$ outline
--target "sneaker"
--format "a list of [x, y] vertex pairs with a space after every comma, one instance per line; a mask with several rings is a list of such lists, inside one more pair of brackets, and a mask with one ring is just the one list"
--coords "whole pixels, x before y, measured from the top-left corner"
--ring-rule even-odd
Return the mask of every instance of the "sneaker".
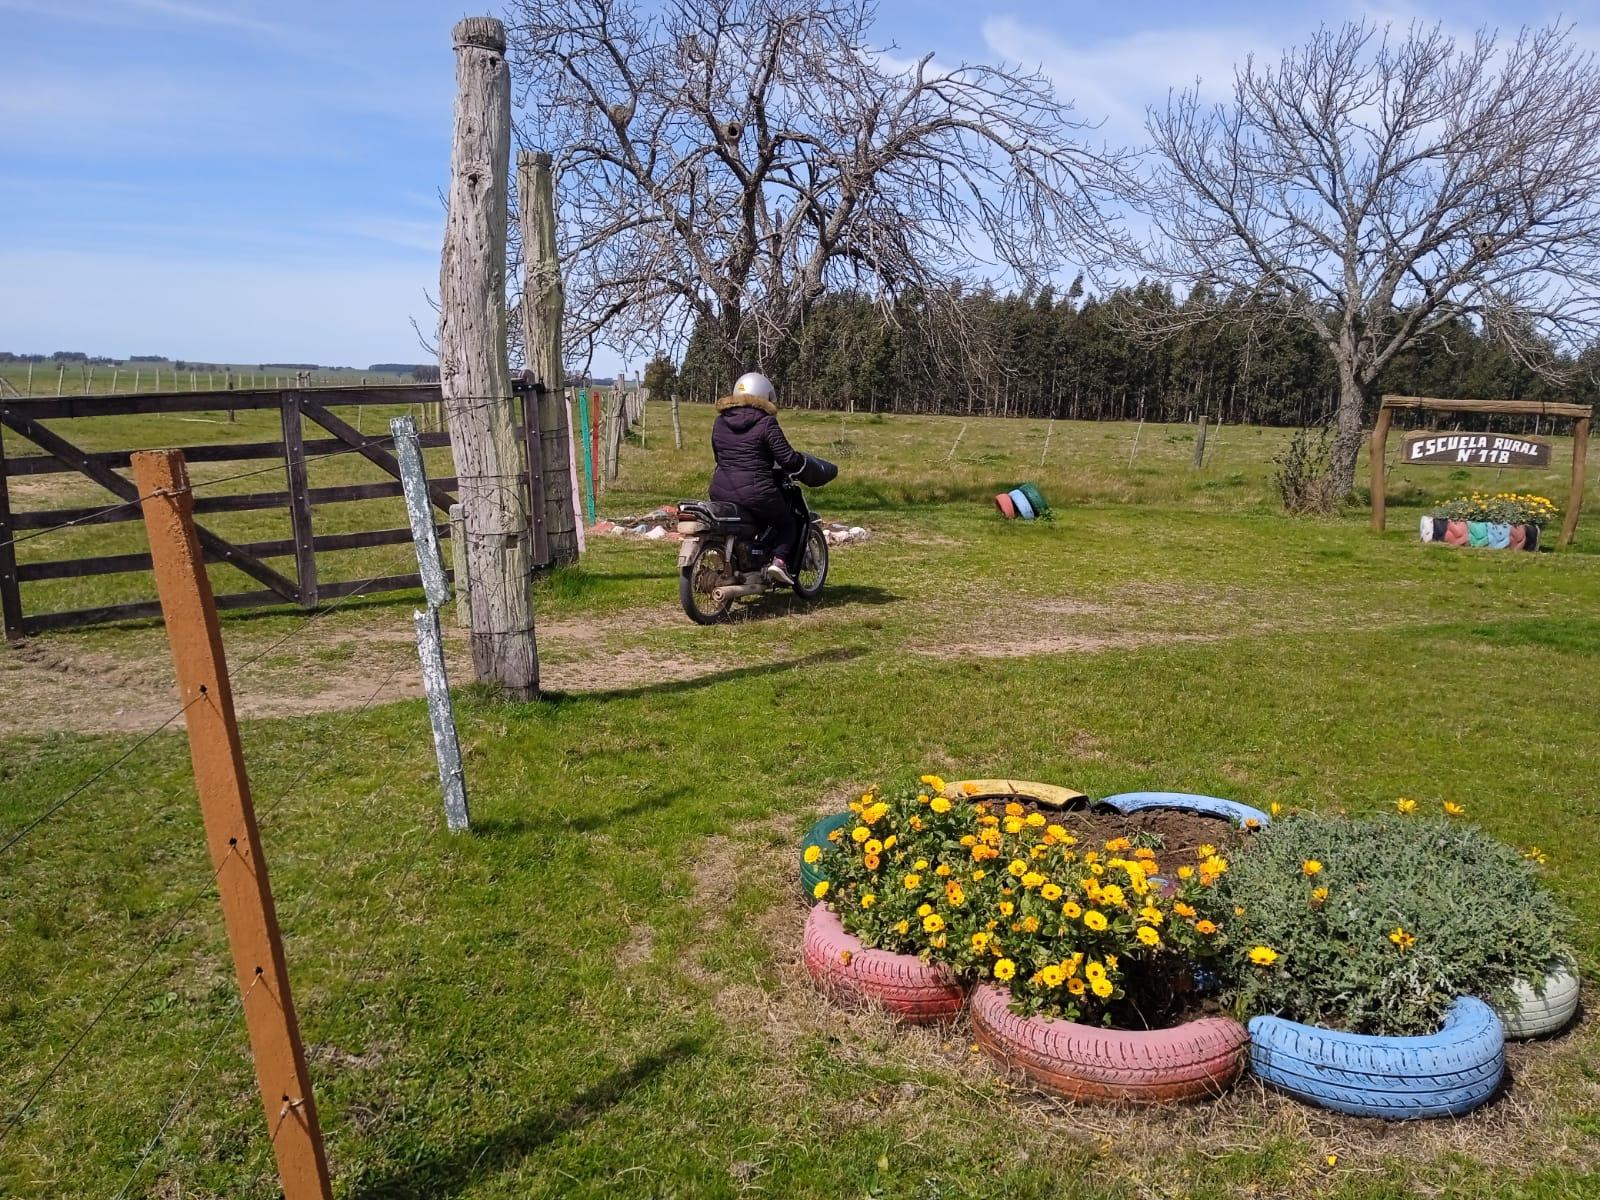
[[769, 581], [785, 587], [795, 587], [795, 580], [781, 560], [774, 560], [766, 569], [765, 575]]

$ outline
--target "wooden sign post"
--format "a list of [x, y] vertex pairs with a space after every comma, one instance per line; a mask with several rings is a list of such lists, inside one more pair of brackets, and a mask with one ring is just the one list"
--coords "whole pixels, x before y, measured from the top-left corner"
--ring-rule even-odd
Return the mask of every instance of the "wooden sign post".
[[153, 567], [187, 726], [194, 776], [250, 1040], [259, 1088], [285, 1200], [331, 1200], [332, 1191], [322, 1136], [290, 988], [282, 943], [243, 757], [214, 598], [193, 519], [193, 500], [181, 450], [134, 452], [131, 460], [149, 539]]
[[[1393, 411], [1404, 409], [1434, 412], [1534, 416], [1571, 419], [1573, 423], [1573, 458], [1569, 499], [1557, 545], [1568, 546], [1574, 537], [1582, 502], [1592, 409], [1586, 405], [1562, 402], [1466, 399], [1459, 400], [1387, 395], [1382, 398], [1370, 446], [1371, 488], [1371, 529], [1380, 533], [1386, 528], [1386, 449]], [[1496, 467], [1548, 467], [1552, 448], [1543, 439], [1481, 433], [1451, 434], [1407, 434], [1401, 461], [1409, 465], [1438, 465]]]

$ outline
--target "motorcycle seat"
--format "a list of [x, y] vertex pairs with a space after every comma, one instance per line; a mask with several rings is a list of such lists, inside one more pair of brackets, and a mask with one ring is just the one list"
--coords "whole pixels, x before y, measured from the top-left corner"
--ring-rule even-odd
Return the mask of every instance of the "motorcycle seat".
[[719, 528], [745, 527], [755, 525], [755, 518], [749, 511], [736, 503], [707, 500], [685, 500], [678, 505], [680, 520], [696, 521]]

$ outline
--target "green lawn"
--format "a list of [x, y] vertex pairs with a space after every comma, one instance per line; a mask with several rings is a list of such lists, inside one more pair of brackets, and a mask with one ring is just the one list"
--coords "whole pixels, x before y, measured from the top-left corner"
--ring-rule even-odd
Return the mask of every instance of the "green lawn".
[[[1392, 533], [1372, 538], [1360, 513], [1322, 524], [1277, 515], [1268, 478], [1282, 432], [1225, 428], [1208, 467], [1192, 473], [1189, 428], [1145, 426], [1131, 469], [1134, 426], [1055, 424], [1020, 422], [972, 421], [951, 454], [961, 420], [793, 415], [791, 439], [841, 462], [841, 480], [816, 498], [825, 514], [868, 526], [873, 540], [837, 551], [826, 601], [812, 612], [773, 602], [730, 627], [703, 630], [674, 615], [672, 547], [597, 537], [583, 567], [538, 585], [549, 700], [519, 707], [464, 689], [458, 698], [476, 831], [447, 836], [421, 702], [359, 704], [384, 670], [416, 670], [406, 641], [413, 596], [349, 606], [308, 627], [297, 614], [230, 616], [224, 630], [236, 664], [288, 637], [240, 686], [242, 696], [347, 685], [343, 709], [245, 722], [246, 746], [339, 1196], [1227, 1197], [1600, 1196], [1600, 1047], [1592, 1021], [1548, 1044], [1514, 1048], [1509, 1093], [1463, 1121], [1396, 1127], [1340, 1119], [1270, 1096], [1248, 1080], [1218, 1104], [1152, 1114], [1060, 1105], [1004, 1080], [971, 1051], [969, 1030], [906, 1031], [817, 999], [798, 964], [797, 836], [860, 786], [909, 772], [1044, 778], [1097, 794], [1148, 787], [1209, 792], [1253, 803], [1376, 811], [1404, 793], [1431, 805], [1451, 797], [1495, 835], [1548, 850], [1550, 883], [1576, 911], [1584, 970], [1600, 967], [1600, 893], [1586, 849], [1599, 837], [1600, 525], [1561, 555], [1456, 551], [1415, 542], [1420, 502], [1462, 484], [1438, 468], [1391, 476]], [[274, 1178], [214, 896], [188, 899], [209, 880], [184, 739], [166, 732], [0, 858], [0, 1123], [5, 1121], [169, 926], [173, 931], [0, 1149], [0, 1195], [273, 1196]], [[0, 738], [0, 842], [135, 743], [77, 710], [62, 729]], [[704, 489], [708, 410], [685, 408], [688, 449], [674, 453], [665, 412], [657, 405], [601, 510], [620, 515]], [[28, 652], [73, 669], [137, 664], [103, 694], [107, 709], [139, 695], [151, 727], [166, 715], [160, 630], [150, 625], [41, 638]], [[1059, 507], [1052, 523], [1001, 523], [987, 496], [1028, 477]], [[50, 717], [53, 698], [31, 664], [6, 671], [13, 709]], [[1564, 441], [1549, 474], [1503, 478], [1565, 501]], [[132, 1175], [169, 1112], [167, 1136]]]

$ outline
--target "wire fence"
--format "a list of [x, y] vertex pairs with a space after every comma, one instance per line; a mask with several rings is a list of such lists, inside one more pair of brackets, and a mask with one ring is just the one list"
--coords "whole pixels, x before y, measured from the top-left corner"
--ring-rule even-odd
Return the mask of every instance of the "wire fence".
[[[231, 845], [205, 878], [165, 909], [133, 963], [110, 981], [87, 1009], [91, 1015], [71, 1026], [63, 1048], [12, 1085], [15, 1106], [0, 1110], [0, 1150], [24, 1133], [43, 1106], [72, 1103], [60, 1095], [59, 1082], [70, 1064], [83, 1064], [112, 1022], [134, 1010], [129, 1001], [139, 983], [154, 977], [154, 967], [215, 888], [223, 869], [238, 851]], [[337, 776], [382, 770], [382, 777], [355, 806], [363, 821], [374, 805], [389, 797], [399, 773], [393, 763], [372, 763], [349, 735], [405, 669], [403, 662], [375, 663], [377, 680], [355, 707], [340, 714], [272, 775], [286, 780], [256, 812], [257, 830], [277, 830], [282, 811], [294, 803], [308, 801], [324, 781]], [[241, 995], [236, 994], [205, 1030], [197, 1060], [131, 1156], [128, 1174], [115, 1196], [137, 1195], [164, 1169], [175, 1139], [195, 1110], [194, 1097], [229, 1042], [229, 1032], [238, 1033], [244, 1005], [260, 978]], [[22, 852], [44, 830], [69, 818], [85, 799], [102, 796], [108, 780], [128, 778], [141, 753], [198, 703], [215, 703], [217, 697], [204, 692], [180, 706], [118, 754], [60, 795], [0, 841], [0, 858]], [[386, 857], [402, 864], [398, 882], [391, 886], [360, 940], [354, 970], [359, 976], [374, 955], [398, 903], [407, 895], [434, 822], [423, 822], [423, 835], [396, 846]], [[274, 653], [293, 643], [305, 659], [316, 650], [318, 630], [329, 617], [356, 600], [365, 589], [358, 589], [313, 613], [229, 669], [230, 680], [238, 680]], [[319, 905], [333, 904], [347, 877], [336, 866], [322, 872], [289, 905], [286, 927], [294, 927]], [[240, 472], [190, 486], [196, 492], [283, 467], [279, 464], [261, 471]], [[276, 1137], [291, 1109], [269, 1115], [269, 1140]], [[418, 717], [417, 744], [432, 746], [425, 718]], [[414, 559], [415, 548], [409, 543], [396, 547], [395, 560]], [[337, 1002], [318, 1014], [319, 1023], [337, 1019]], [[369, 639], [369, 644], [391, 648], [393, 639]], [[412, 632], [408, 604], [404, 625], [408, 642]], [[360, 451], [354, 446], [319, 458]], [[393, 442], [387, 435], [368, 444]]]

